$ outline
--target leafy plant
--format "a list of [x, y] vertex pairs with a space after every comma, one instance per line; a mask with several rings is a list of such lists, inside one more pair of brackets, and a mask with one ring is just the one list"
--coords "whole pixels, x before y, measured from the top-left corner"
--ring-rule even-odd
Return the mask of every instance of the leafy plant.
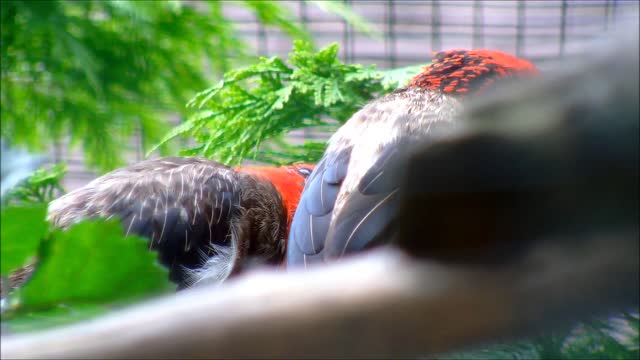
[[5, 277], [12, 271], [28, 263], [35, 255], [41, 240], [46, 236], [48, 229], [48, 225], [45, 220], [46, 208], [45, 204], [31, 204], [31, 205], [7, 207], [2, 209], [1, 216], [1, 259], [2, 261], [0, 274]]
[[[156, 263], [157, 254], [148, 250], [148, 240], [133, 236], [124, 237], [120, 222], [115, 220], [107, 221], [86, 221], [77, 224], [64, 231], [54, 230], [50, 239], [43, 242], [39, 250], [39, 260], [38, 267], [29, 281], [18, 293], [22, 304], [32, 309], [49, 309], [60, 302], [69, 305], [80, 303], [107, 302], [127, 297], [152, 294], [158, 290], [175, 288], [167, 281], [168, 271]], [[101, 234], [98, 242], [95, 234]]]
[[579, 323], [565, 331], [557, 331], [543, 334], [535, 338], [507, 343], [490, 345], [483, 348], [465, 352], [446, 355], [438, 358], [443, 360], [464, 359], [490, 359], [494, 360], [503, 359], [556, 359], [560, 360], [581, 359], [637, 359], [640, 355], [640, 317], [637, 309], [611, 315], [606, 318], [593, 318]]
[[[88, 314], [99, 314], [108, 309], [135, 301], [141, 298], [172, 291], [176, 288], [168, 281], [168, 270], [157, 262], [157, 254], [148, 250], [148, 239], [124, 235], [119, 220], [105, 220], [83, 221], [65, 230], [52, 230], [45, 226], [45, 232], [35, 248], [30, 240], [28, 249], [24, 244], [17, 252], [17, 244], [21, 244], [26, 227], [14, 226], [2, 234], [3, 273], [5, 265], [12, 270], [25, 270], [15, 267], [25, 265], [25, 261], [18, 261], [28, 254], [31, 259], [36, 258], [37, 262], [29, 267], [26, 284], [5, 295], [2, 321], [9, 331], [15, 331], [13, 324], [18, 322], [20, 328], [27, 330], [58, 324], [67, 313], [60, 309], [77, 310]], [[25, 225], [18, 217], [24, 212], [17, 211], [9, 212], [3, 209], [3, 221]], [[24, 219], [32, 226], [33, 216]], [[45, 221], [43, 217], [38, 217], [36, 223]], [[42, 232], [31, 231], [32, 236]], [[41, 321], [32, 321], [38, 317]]]
[[[0, 3], [2, 29], [0, 33], [0, 49], [2, 82], [0, 114], [2, 118], [1, 137], [17, 144], [29, 145], [30, 150], [44, 150], [53, 143], [69, 138], [72, 148], [81, 144], [88, 166], [104, 172], [124, 163], [123, 156], [134, 130], [140, 128], [144, 147], [158, 141], [169, 128], [167, 119], [174, 114], [185, 116], [184, 104], [194, 93], [238, 62], [248, 61], [252, 52], [235, 30], [232, 21], [224, 16], [222, 2], [212, 0], [199, 2], [171, 1], [130, 1], [102, 0], [73, 1], [65, 0], [35, 1], [5, 0]], [[252, 12], [266, 25], [282, 29], [293, 38], [310, 40], [309, 33], [277, 2], [243, 1], [239, 3]], [[163, 145], [162, 154], [171, 150]]]
[[35, 169], [42, 164], [45, 160], [43, 156], [31, 154], [23, 149], [12, 147], [3, 141], [0, 144], [1, 171], [0, 194], [0, 199], [4, 202], [5, 196], [9, 190], [14, 188], [18, 184], [31, 175]]
[[201, 155], [207, 157], [214, 157], [227, 164], [237, 164], [247, 158], [275, 164], [299, 161], [316, 161], [324, 150], [325, 143], [309, 141], [302, 145], [293, 145], [284, 138], [293, 129], [316, 127], [331, 131], [344, 122], [368, 101], [394, 89], [420, 70], [417, 66], [386, 72], [375, 70], [374, 66], [364, 67], [360, 65], [345, 64], [338, 59], [338, 44], [332, 44], [316, 52], [308, 42], [296, 41], [287, 62], [278, 57], [262, 58], [255, 64], [226, 73], [221, 81], [213, 87], [199, 93], [187, 105], [198, 110], [188, 120], [172, 130], [151, 151], [177, 137], [186, 135], [196, 140], [200, 145], [181, 151], [183, 155]]
[[66, 191], [62, 186], [61, 182], [66, 172], [66, 164], [60, 163], [48, 168], [42, 168], [38, 169], [26, 179], [11, 189], [3, 200], [5, 204], [43, 203], [47, 203]]

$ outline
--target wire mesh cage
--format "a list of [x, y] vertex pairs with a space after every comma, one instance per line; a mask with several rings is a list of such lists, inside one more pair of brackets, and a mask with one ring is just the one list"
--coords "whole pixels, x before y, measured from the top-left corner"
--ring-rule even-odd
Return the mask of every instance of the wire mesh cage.
[[[345, 1], [357, 13], [363, 17], [381, 33], [379, 39], [354, 30], [345, 22], [303, 2], [288, 1], [287, 5], [311, 31], [319, 46], [335, 41], [340, 43], [343, 59], [348, 62], [377, 65], [381, 69], [423, 63], [431, 52], [451, 48], [493, 48], [513, 53], [540, 64], [580, 49], [577, 44], [607, 30], [635, 2], [610, 0], [582, 1], [559, 0], [555, 1], [482, 1], [478, 0], [460, 1]], [[269, 32], [253, 19], [230, 6], [229, 15], [236, 18], [239, 28], [262, 55], [286, 55], [290, 48], [290, 41], [281, 32]]]
[[[532, 60], [542, 71], [554, 61], [567, 56], [579, 55], [585, 43], [606, 31], [618, 21], [638, 18], [637, 0], [595, 0], [493, 1], [467, 0], [397, 1], [345, 0], [342, 2], [367, 21], [375, 31], [372, 35], [359, 31], [337, 16], [329, 13], [316, 4], [303, 1], [287, 1], [281, 2], [309, 31], [319, 47], [335, 42], [340, 45], [340, 56], [346, 63], [375, 64], [380, 70], [424, 63], [433, 51], [452, 48], [491, 48], [508, 52]], [[265, 27], [251, 12], [230, 0], [224, 4], [225, 15], [233, 20], [237, 30], [248, 44], [260, 55], [286, 57], [291, 49], [291, 38], [281, 31]], [[81, 151], [69, 151], [68, 144], [59, 144], [53, 150], [52, 157], [55, 162], [64, 161], [69, 165], [64, 187], [70, 190], [83, 185], [97, 175], [85, 167]], [[140, 161], [145, 155], [140, 135], [134, 135], [130, 145], [128, 162]], [[296, 131], [291, 136], [298, 139], [327, 137], [329, 134], [317, 134], [307, 131]]]

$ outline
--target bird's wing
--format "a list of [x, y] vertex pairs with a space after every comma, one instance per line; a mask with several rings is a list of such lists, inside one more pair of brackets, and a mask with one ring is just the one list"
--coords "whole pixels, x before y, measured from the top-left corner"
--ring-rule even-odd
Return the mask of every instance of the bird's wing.
[[348, 253], [359, 251], [383, 242], [388, 236], [387, 231], [394, 220], [397, 206], [396, 194], [405, 170], [404, 161], [404, 155], [412, 143], [409, 138], [402, 138], [385, 145], [372, 165], [359, 180], [355, 188], [351, 189], [343, 189], [341, 195], [341, 207], [334, 209], [332, 221], [327, 231], [323, 255], [325, 259], [340, 257]]
[[385, 234], [385, 230], [393, 223], [396, 206], [395, 196], [399, 183], [403, 180], [404, 160], [408, 151], [418, 139], [422, 140], [448, 133], [452, 124], [451, 119], [459, 105], [456, 100], [440, 97], [424, 91], [405, 90], [397, 91], [367, 105], [352, 117], [332, 138], [325, 154], [308, 180], [292, 223], [289, 239], [287, 257], [288, 266], [305, 264], [363, 249], [378, 242]]
[[145, 161], [117, 170], [95, 180], [86, 186], [70, 193], [52, 202], [49, 208], [49, 217], [55, 225], [65, 227], [84, 218], [106, 218], [119, 217], [126, 233], [150, 238], [150, 248], [158, 250], [160, 262], [170, 268], [170, 279], [181, 286], [188, 285], [189, 270], [202, 266], [206, 259], [234, 245], [229, 237], [230, 219], [239, 208], [240, 198], [236, 171], [215, 161], [196, 158], [167, 158]]
[[[393, 221], [396, 208], [396, 192], [405, 167], [402, 165], [405, 158], [404, 154], [412, 143], [407, 137], [385, 145], [375, 161], [359, 181], [356, 188], [347, 192], [343, 185], [347, 172], [351, 155], [351, 148], [345, 148], [336, 153], [328, 152], [319, 163], [307, 183], [291, 226], [287, 257], [287, 264], [293, 266], [302, 264], [307, 265], [331, 257], [339, 257], [346, 253], [360, 250], [375, 244], [385, 236], [385, 231]], [[338, 209], [336, 203], [339, 194], [346, 197]]]
[[305, 265], [317, 261], [320, 257], [324, 247], [326, 233], [329, 227], [337, 196], [346, 175], [351, 153], [351, 147], [344, 147], [336, 151], [326, 153], [316, 166], [314, 170], [307, 180], [291, 225], [287, 251], [287, 266]]
[[[323, 256], [325, 260], [364, 250], [371, 247], [390, 242], [395, 230], [396, 214], [398, 210], [398, 191], [405, 184], [408, 160], [418, 144], [426, 144], [448, 135], [458, 125], [451, 119], [438, 117], [436, 113], [427, 112], [417, 115], [408, 113], [402, 114], [398, 127], [408, 123], [418, 123], [418, 117], [429, 119], [421, 122], [426, 125], [419, 130], [409, 133], [405, 133], [381, 145], [375, 156], [372, 156], [373, 162], [359, 179], [351, 187], [343, 186], [339, 194], [340, 204], [334, 211], [331, 223], [327, 230]], [[438, 169], [426, 169], [436, 177]]]

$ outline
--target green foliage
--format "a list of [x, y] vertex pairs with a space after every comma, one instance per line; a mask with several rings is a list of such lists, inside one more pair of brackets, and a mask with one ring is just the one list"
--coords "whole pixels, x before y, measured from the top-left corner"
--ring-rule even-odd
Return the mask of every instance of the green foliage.
[[[144, 145], [157, 142], [168, 129], [167, 115], [177, 112], [186, 115], [183, 105], [197, 89], [202, 89], [210, 80], [229, 70], [231, 63], [248, 59], [248, 48], [235, 31], [231, 21], [224, 16], [221, 1], [202, 1], [190, 4], [180, 1], [71, 1], [65, 0], [35, 1], [5, 0], [0, 3], [2, 27], [0, 34], [1, 73], [2, 77], [0, 114], [2, 118], [1, 136], [17, 144], [26, 144], [33, 150], [42, 151], [56, 141], [70, 137], [73, 146], [82, 145], [89, 166], [104, 172], [124, 163], [123, 155], [134, 129], [141, 128]], [[309, 39], [308, 33], [293, 20], [279, 3], [245, 1], [241, 3], [266, 24], [279, 27], [295, 38]], [[165, 146], [160, 149], [166, 154], [169, 149]]]
[[28, 263], [35, 255], [40, 243], [40, 240], [45, 237], [48, 231], [48, 225], [45, 220], [46, 208], [45, 204], [33, 204], [3, 208], [0, 215], [1, 219], [1, 239], [0, 243], [1, 259], [0, 274], [5, 277], [12, 271]]
[[0, 166], [1, 170], [0, 183], [0, 205], [4, 204], [6, 196], [8, 192], [27, 178], [32, 175], [35, 170], [45, 162], [45, 157], [41, 155], [32, 154], [22, 149], [12, 147], [5, 142], [0, 140]]
[[[134, 236], [124, 236], [119, 220], [97, 220], [80, 222], [65, 230], [56, 229], [49, 233], [42, 210], [37, 218], [33, 213], [29, 219], [14, 207], [8, 207], [2, 210], [3, 219], [14, 223], [12, 231], [23, 231], [22, 237], [7, 237], [11, 233], [2, 232], [2, 249], [3, 275], [5, 269], [14, 270], [25, 263], [24, 258], [37, 258], [35, 270], [24, 286], [15, 290], [9, 295], [10, 311], [3, 312], [2, 323], [12, 331], [16, 331], [12, 324], [17, 323], [17, 328], [33, 329], [68, 321], [66, 314], [79, 319], [102, 312], [111, 306], [128, 303], [140, 298], [174, 290], [175, 286], [168, 281], [168, 270], [157, 262], [157, 253], [148, 250], [148, 240]], [[34, 224], [43, 224], [44, 233], [32, 230]], [[35, 238], [26, 243], [24, 239], [25, 233]], [[19, 221], [22, 215], [24, 222]]]
[[560, 360], [581, 359], [638, 359], [640, 355], [640, 317], [637, 310], [622, 312], [606, 319], [596, 318], [580, 323], [564, 332], [558, 331], [544, 334], [532, 339], [503, 344], [496, 344], [471, 351], [446, 355], [438, 358], [451, 360], [456, 359], [484, 359], [488, 360], [511, 359], [556, 359]]
[[0, 274], [4, 276], [33, 260], [42, 239], [46, 237], [49, 230], [49, 225], [45, 219], [47, 203], [65, 191], [60, 184], [66, 171], [66, 165], [61, 163], [48, 168], [39, 168], [15, 186], [7, 190], [7, 194], [2, 197], [1, 230], [1, 251], [2, 261]]
[[278, 57], [262, 58], [255, 64], [228, 72], [218, 84], [199, 93], [189, 102], [188, 106], [197, 109], [196, 113], [183, 123], [168, 133], [158, 145], [164, 144], [179, 136], [188, 135], [194, 138], [200, 145], [183, 151], [183, 155], [198, 155], [213, 157], [227, 164], [237, 164], [247, 158], [275, 164], [299, 161], [316, 161], [323, 152], [325, 144], [318, 142], [308, 142], [302, 145], [289, 144], [283, 137], [292, 130], [309, 127], [323, 127], [328, 131], [332, 131], [370, 100], [392, 90], [419, 71], [418, 67], [406, 68], [387, 73], [375, 70], [374, 66], [366, 67], [341, 63], [338, 57], [338, 44], [332, 44], [314, 53], [310, 44], [297, 40], [286, 62]]
[[307, 2], [315, 5], [329, 13], [337, 14], [347, 21], [348, 24], [358, 31], [372, 36], [377, 39], [382, 38], [381, 33], [370, 26], [364, 18], [353, 12], [351, 8], [344, 3], [340, 1], [308, 0]]
[[[564, 336], [562, 342], [547, 336], [545, 341], [536, 344], [542, 358], [550, 358], [556, 356], [560, 359], [636, 359], [640, 357], [639, 317], [636, 309], [636, 313], [625, 312], [607, 319], [595, 319], [588, 322], [581, 323]], [[557, 351], [555, 346], [548, 346], [561, 343], [560, 351]]]
[[421, 72], [426, 64], [424, 65], [417, 65], [398, 68], [393, 69], [385, 71], [382, 80], [382, 84], [385, 89], [392, 89], [396, 88], [400, 86], [406, 86], [411, 78]]
[[[49, 240], [43, 242], [38, 254], [40, 259], [37, 270], [27, 284], [18, 293], [24, 307], [49, 309], [60, 303], [71, 305], [78, 303], [105, 302], [144, 295], [173, 288], [167, 280], [168, 270], [156, 263], [157, 253], [148, 250], [148, 240], [133, 236], [124, 237], [120, 222], [116, 220], [104, 221], [86, 221], [74, 225], [65, 231], [55, 230]], [[96, 234], [101, 234], [99, 239], [94, 238]]]
[[251, 0], [244, 0], [243, 4], [254, 12], [259, 22], [265, 25], [272, 25], [282, 30], [294, 39], [299, 39], [307, 41], [312, 41], [311, 34], [304, 30], [294, 22], [294, 18], [288, 9], [280, 6], [277, 1]]
[[61, 184], [62, 179], [66, 173], [66, 164], [60, 163], [48, 168], [42, 168], [38, 169], [24, 181], [20, 183], [9, 191], [3, 200], [4, 204], [46, 203], [54, 199], [65, 191]]

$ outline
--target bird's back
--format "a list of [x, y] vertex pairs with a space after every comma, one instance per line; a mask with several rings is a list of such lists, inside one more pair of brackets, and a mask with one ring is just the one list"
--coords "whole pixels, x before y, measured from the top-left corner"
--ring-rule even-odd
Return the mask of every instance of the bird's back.
[[[160, 262], [170, 268], [170, 279], [184, 287], [204, 278], [217, 282], [223, 280], [236, 270], [254, 246], [259, 254], [279, 251], [253, 245], [253, 240], [270, 236], [284, 239], [287, 215], [281, 205], [281, 198], [274, 186], [267, 180], [254, 178], [215, 161], [195, 157], [187, 158], [172, 157], [144, 161], [116, 170], [96, 179], [85, 186], [69, 193], [50, 203], [48, 215], [53, 225], [65, 228], [78, 221], [89, 218], [120, 218], [125, 233], [148, 237], [150, 249], [158, 250]], [[269, 203], [274, 204], [271, 208], [260, 213], [258, 207]], [[264, 230], [256, 230], [255, 224], [262, 221]], [[260, 199], [249, 198], [247, 194], [260, 194]], [[273, 240], [268, 246], [279, 246], [278, 240]], [[262, 215], [264, 219], [247, 219], [256, 215]]]

